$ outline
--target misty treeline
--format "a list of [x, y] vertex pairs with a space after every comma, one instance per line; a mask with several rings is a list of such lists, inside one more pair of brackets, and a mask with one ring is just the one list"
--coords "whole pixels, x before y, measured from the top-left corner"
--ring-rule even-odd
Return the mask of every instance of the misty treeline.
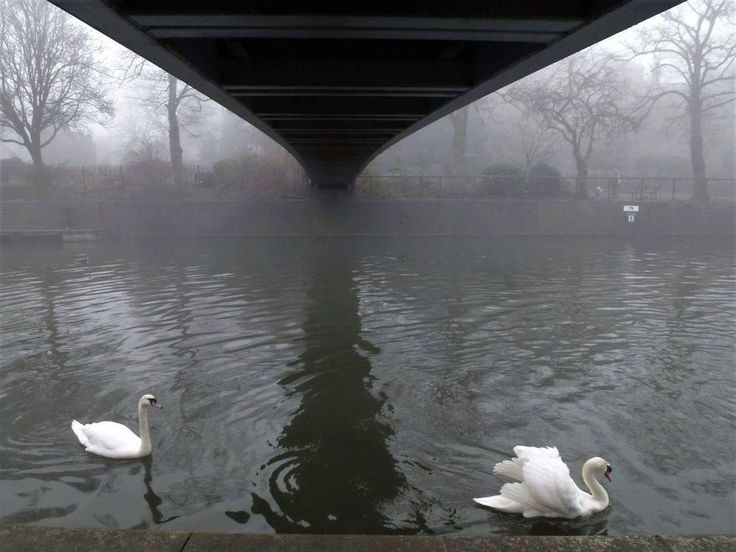
[[517, 177], [514, 182], [531, 193], [534, 184], [547, 181], [549, 186], [537, 186], [538, 196], [560, 193], [559, 174], [574, 176], [574, 194], [585, 198], [590, 194], [590, 176], [616, 178], [625, 175], [639, 177], [692, 178], [694, 199], [708, 199], [708, 178], [734, 178], [736, 150], [736, 3], [732, 0], [692, 0], [606, 42], [580, 52], [476, 102], [400, 142], [369, 166], [370, 174], [477, 175], [482, 173]]
[[[267, 195], [275, 188], [289, 186], [302, 180], [301, 168], [281, 146], [184, 83], [141, 58], [103, 38], [45, 0], [0, 0], [0, 155], [4, 181], [12, 178], [44, 189], [57, 182], [101, 180], [108, 187], [132, 187], [137, 185], [141, 193], [162, 187], [179, 194], [184, 187], [248, 188], [251, 193]], [[119, 165], [119, 170], [94, 166], [102, 163]], [[85, 167], [80, 171], [69, 170], [72, 166]]]
[[[389, 149], [368, 166], [365, 175], [507, 175], [518, 191], [554, 196], [562, 192], [555, 176], [573, 175], [575, 195], [588, 197], [593, 176], [693, 177], [695, 199], [708, 199], [707, 178], [734, 178], [736, 0], [693, 0], [602, 44], [576, 54], [448, 116]], [[246, 188], [251, 194], [266, 195], [303, 185], [298, 165], [278, 144], [179, 80], [94, 33], [44, 0], [0, 0], [0, 155], [6, 168], [27, 168], [28, 179], [43, 189], [61, 178], [61, 166], [116, 164], [125, 169], [104, 172], [108, 186], [138, 183], [144, 191], [163, 186], [176, 193], [195, 188], [230, 190]]]

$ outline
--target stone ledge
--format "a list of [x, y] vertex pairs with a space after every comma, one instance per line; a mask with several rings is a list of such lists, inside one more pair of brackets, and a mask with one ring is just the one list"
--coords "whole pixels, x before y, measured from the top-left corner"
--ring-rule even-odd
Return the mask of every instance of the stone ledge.
[[736, 550], [736, 535], [661, 536], [657, 535], [637, 536], [562, 536], [455, 537], [358, 535], [283, 535], [204, 533], [175, 533], [133, 530], [61, 528], [25, 525], [0, 526], [0, 552], [28, 552], [43, 551], [66, 552], [112, 552], [134, 550], [154, 550], [158, 552], [198, 552], [202, 551], [245, 552], [291, 552], [296, 551], [319, 552], [499, 552], [503, 551], [538, 552], [625, 552], [631, 550], [649, 552], [715, 552]]
[[69, 552], [93, 552], [133, 550], [164, 552], [181, 552], [189, 537], [189, 533], [171, 533], [134, 530], [84, 529], [20, 525], [13, 526], [0, 526], [0, 552], [34, 552], [38, 551]]

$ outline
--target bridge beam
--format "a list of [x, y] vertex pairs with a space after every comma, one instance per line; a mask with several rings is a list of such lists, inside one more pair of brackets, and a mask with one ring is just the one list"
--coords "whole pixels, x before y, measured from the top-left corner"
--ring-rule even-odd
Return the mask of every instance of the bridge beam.
[[400, 0], [393, 2], [347, 2], [332, 0], [206, 0], [50, 0], [217, 101], [279, 142], [297, 158], [317, 185], [346, 187], [370, 160], [396, 142], [445, 115], [512, 82], [683, 1], [671, 0], [517, 0], [513, 2]]

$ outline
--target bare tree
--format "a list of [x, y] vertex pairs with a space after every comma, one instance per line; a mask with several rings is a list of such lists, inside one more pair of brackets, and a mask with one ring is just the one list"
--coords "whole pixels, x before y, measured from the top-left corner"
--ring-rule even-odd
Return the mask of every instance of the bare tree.
[[576, 196], [588, 197], [587, 185], [588, 164], [596, 142], [603, 138], [609, 139], [636, 127], [637, 121], [633, 109], [626, 100], [627, 95], [626, 82], [617, 59], [594, 49], [588, 49], [565, 59], [532, 77], [518, 82], [500, 93], [505, 100], [542, 121], [543, 125], [559, 134], [571, 147], [577, 169]]
[[522, 112], [518, 125], [520, 149], [522, 156], [522, 165], [525, 181], [528, 181], [530, 172], [533, 166], [543, 161], [547, 161], [556, 149], [554, 141], [552, 140], [551, 131], [543, 122], [529, 112]]
[[201, 120], [203, 104], [209, 100], [200, 94], [190, 86], [134, 54], [127, 55], [123, 79], [136, 81], [142, 84], [144, 90], [143, 95], [139, 99], [143, 105], [153, 110], [157, 114], [165, 111], [168, 137], [170, 158], [173, 170], [175, 184], [179, 187], [183, 182], [183, 151], [181, 143], [181, 135], [182, 131], [194, 136], [191, 128]]
[[464, 172], [465, 164], [466, 146], [467, 126], [469, 106], [466, 106], [450, 114], [450, 120], [453, 128], [452, 157], [452, 172], [455, 174], [460, 174]]
[[[537, 113], [532, 113], [520, 106], [507, 103], [500, 94], [491, 94], [485, 101], [474, 104], [482, 121], [484, 115], [492, 115], [495, 111], [494, 125], [499, 126], [499, 115], [505, 104], [507, 120], [501, 125], [505, 130], [503, 134], [505, 150], [496, 150], [496, 156], [501, 151], [507, 154], [508, 162], [521, 167], [525, 186], [528, 184], [531, 171], [534, 166], [549, 159], [557, 149], [554, 137], [554, 131], [550, 129]], [[516, 132], [509, 132], [513, 128]]]
[[116, 138], [122, 159], [125, 164], [135, 164], [163, 161], [162, 153], [165, 149], [165, 139], [159, 127], [146, 117], [140, 117], [140, 114], [131, 113], [129, 117], [120, 124]]
[[647, 95], [652, 103], [666, 96], [673, 96], [679, 99], [682, 113], [689, 121], [690, 153], [693, 177], [695, 182], [693, 199], [708, 199], [705, 158], [703, 148], [703, 119], [720, 107], [734, 101], [736, 97], [733, 87], [727, 85], [736, 78], [732, 69], [736, 55], [736, 33], [733, 21], [736, 5], [732, 0], [692, 0], [682, 6], [664, 13], [661, 17], [661, 23], [653, 27], [644, 29], [639, 36], [639, 44], [630, 47], [636, 55], [653, 54], [655, 60], [654, 71], [657, 82], [654, 89]]
[[47, 184], [42, 151], [56, 136], [60, 129], [81, 130], [90, 122], [112, 114], [112, 104], [107, 98], [95, 60], [96, 50], [87, 32], [69, 16], [44, 0], [0, 0], [0, 141], [21, 145], [30, 153], [35, 169], [35, 179], [38, 184]]

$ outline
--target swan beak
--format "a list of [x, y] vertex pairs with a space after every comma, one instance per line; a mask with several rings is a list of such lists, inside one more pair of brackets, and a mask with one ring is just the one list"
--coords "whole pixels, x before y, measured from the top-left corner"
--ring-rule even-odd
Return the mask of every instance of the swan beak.
[[612, 479], [610, 475], [610, 473], [606, 472], [604, 475], [609, 482], [613, 480]]
[[157, 402], [158, 403], [154, 403], [153, 406], [159, 409], [163, 409], [163, 406]]

